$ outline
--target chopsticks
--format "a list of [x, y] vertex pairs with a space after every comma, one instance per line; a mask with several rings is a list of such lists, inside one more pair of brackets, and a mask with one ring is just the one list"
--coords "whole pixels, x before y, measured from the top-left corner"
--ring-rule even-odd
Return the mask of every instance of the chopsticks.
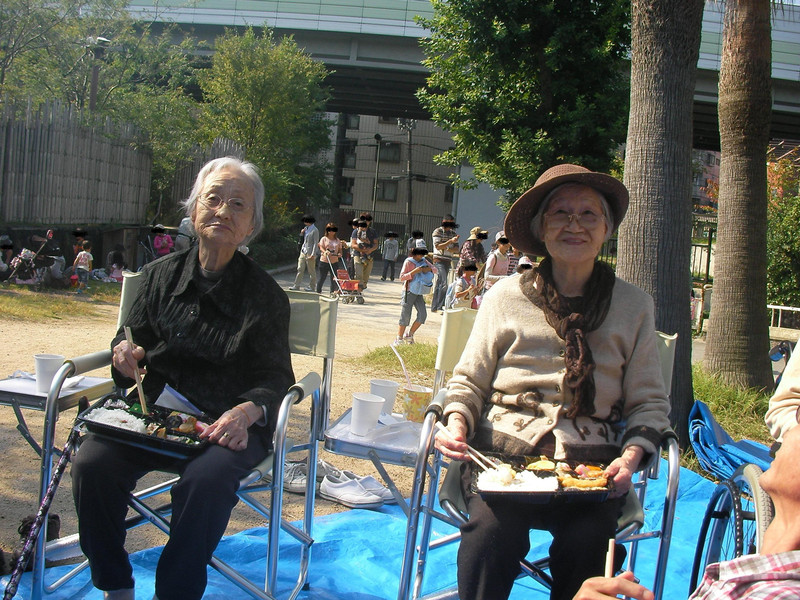
[[[143, 389], [141, 376], [137, 367], [134, 371], [136, 386], [141, 406], [144, 414], [149, 414], [149, 409], [148, 411], [145, 395]], [[132, 337], [130, 326], [125, 326], [124, 331], [127, 342], [132, 346], [134, 343]]]
[[614, 564], [615, 542], [615, 538], [610, 538], [608, 542], [608, 548], [606, 556], [605, 565], [605, 571], [604, 575], [607, 579], [613, 577], [614, 573]]
[[[467, 446], [467, 453], [478, 466], [485, 470], [491, 470], [496, 469], [496, 465], [484, 455], [475, 449], [468, 445]], [[451, 440], [455, 441], [452, 435], [446, 427], [440, 422], [436, 422], [436, 428], [445, 433]]]

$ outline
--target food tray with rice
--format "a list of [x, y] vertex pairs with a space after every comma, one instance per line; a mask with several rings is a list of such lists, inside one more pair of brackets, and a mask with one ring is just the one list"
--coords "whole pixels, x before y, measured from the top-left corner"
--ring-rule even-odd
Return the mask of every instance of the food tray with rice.
[[604, 477], [602, 465], [588, 465], [565, 461], [556, 462], [545, 457], [522, 456], [487, 453], [488, 458], [499, 466], [495, 470], [485, 471], [478, 468], [472, 468], [471, 490], [487, 501], [502, 499], [528, 503], [543, 504], [558, 502], [600, 502], [606, 499], [613, 490], [613, 481]]
[[88, 430], [96, 435], [149, 451], [178, 458], [192, 458], [210, 443], [199, 438], [199, 433], [213, 420], [206, 415], [191, 415], [158, 406], [151, 406], [149, 414], [143, 415], [135, 397], [126, 399], [117, 393], [102, 398], [77, 416], [77, 420]]

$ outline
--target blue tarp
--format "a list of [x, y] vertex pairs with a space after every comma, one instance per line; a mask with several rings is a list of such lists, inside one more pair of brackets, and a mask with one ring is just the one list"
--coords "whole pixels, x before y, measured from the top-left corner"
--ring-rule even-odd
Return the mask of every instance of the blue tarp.
[[[326, 600], [395, 600], [397, 595], [406, 520], [399, 508], [393, 506], [375, 510], [355, 510], [319, 517], [314, 522], [314, 538], [308, 590], [300, 593], [299, 598]], [[714, 484], [690, 471], [682, 469], [679, 495], [664, 598], [677, 599], [687, 598], [688, 583], [699, 526]], [[263, 581], [265, 564], [266, 528], [256, 528], [223, 539], [217, 553], [221, 559], [259, 581]], [[424, 588], [426, 592], [454, 585], [456, 574], [456, 544], [451, 544], [433, 552], [429, 560]], [[151, 600], [154, 588], [154, 574], [161, 548], [153, 548], [132, 554], [137, 599]], [[285, 594], [295, 582], [298, 546], [288, 535], [283, 533], [280, 563], [279, 592]], [[99, 600], [103, 594], [92, 588], [87, 571], [49, 597], [54, 600], [80, 599]], [[246, 594], [209, 568], [209, 584], [204, 598], [211, 600], [228, 600], [246, 598]], [[663, 463], [660, 478], [648, 486], [647, 523], [660, 522], [667, 467]], [[640, 546], [636, 573], [644, 585], [651, 585], [657, 545], [654, 541], [643, 541]], [[535, 582], [526, 578], [516, 582], [511, 598], [515, 600], [545, 600], [550, 596]], [[550, 535], [536, 531], [532, 533], [532, 558], [545, 556]], [[25, 574], [16, 598], [29, 598], [30, 574]], [[52, 581], [65, 571], [65, 566], [47, 569], [47, 581]], [[436, 524], [434, 536], [444, 535], [453, 531], [448, 525]], [[9, 577], [0, 578], [0, 589], [4, 589]]]
[[759, 466], [762, 470], [766, 470], [771, 462], [768, 447], [755, 441], [745, 439], [736, 442], [730, 436], [718, 423], [714, 418], [708, 406], [700, 401], [695, 401], [689, 416], [689, 434], [691, 443], [701, 465], [704, 469], [722, 479], [728, 479], [742, 464], [753, 463]]

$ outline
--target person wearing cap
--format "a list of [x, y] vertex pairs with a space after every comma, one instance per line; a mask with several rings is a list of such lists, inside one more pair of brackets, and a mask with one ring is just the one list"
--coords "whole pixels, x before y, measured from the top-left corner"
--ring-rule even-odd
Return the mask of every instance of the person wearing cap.
[[473, 227], [470, 231], [469, 236], [461, 248], [459, 265], [462, 266], [471, 263], [476, 265], [479, 271], [486, 261], [486, 252], [481, 241], [488, 238], [488, 232], [478, 227]]
[[440, 226], [433, 231], [433, 263], [436, 269], [436, 281], [434, 286], [431, 310], [437, 312], [443, 308], [447, 290], [449, 272], [453, 260], [459, 256], [459, 235], [455, 232], [456, 224], [453, 216], [448, 214], [444, 216]]
[[[408, 344], [414, 344], [414, 334], [427, 319], [427, 315], [424, 296], [430, 291], [433, 279], [432, 272], [435, 267], [425, 258], [429, 251], [425, 248], [415, 247], [412, 251], [411, 256], [405, 259], [399, 277], [403, 285], [403, 293], [401, 299], [401, 315], [399, 321], [398, 333], [393, 345]], [[412, 308], [416, 309], [416, 318], [407, 333], [406, 330], [410, 322]]]
[[317, 287], [316, 255], [318, 250], [317, 246], [320, 240], [319, 231], [315, 225], [315, 218], [311, 215], [306, 214], [302, 218], [303, 228], [300, 235], [302, 241], [298, 258], [296, 277], [294, 283], [289, 289], [292, 290], [299, 290], [306, 271], [308, 271], [309, 277], [309, 286], [304, 289], [307, 291], [315, 291]]
[[489, 290], [495, 283], [508, 276], [509, 262], [509, 252], [511, 245], [504, 231], [500, 230], [495, 237], [495, 243], [496, 247], [490, 252], [487, 258], [484, 279], [484, 292]]
[[[510, 208], [503, 227], [509, 242], [525, 254], [545, 257], [537, 267], [495, 283], [492, 293], [485, 295], [464, 351], [448, 384], [443, 418], [451, 437], [438, 433], [435, 444], [448, 458], [464, 461], [462, 482], [470, 520], [463, 528], [458, 557], [459, 597], [463, 600], [507, 598], [529, 547], [529, 528], [546, 529], [554, 536], [549, 550], [553, 600], [571, 599], [585, 579], [603, 574], [608, 541], [615, 536], [617, 518], [634, 472], [657, 452], [662, 435], [669, 427], [669, 402], [665, 392], [656, 339], [653, 300], [647, 293], [617, 277], [607, 264], [596, 260], [603, 242], [619, 227], [628, 207], [628, 189], [617, 179], [568, 163], [549, 168]], [[476, 449], [509, 455], [546, 456], [554, 460], [602, 466], [612, 488], [607, 500], [589, 503], [531, 504], [511, 500], [489, 504], [468, 488], [474, 466], [466, 452], [467, 439]], [[624, 552], [616, 552], [620, 563]]]
[[410, 256], [414, 248], [427, 248], [426, 243], [424, 239], [424, 233], [419, 230], [413, 230], [411, 236], [407, 241], [406, 247], [407, 253]]
[[355, 272], [355, 278], [359, 280], [361, 290], [367, 289], [369, 279], [373, 267], [374, 259], [373, 253], [379, 247], [377, 234], [371, 226], [372, 216], [368, 213], [362, 213], [357, 223], [357, 227], [351, 235], [351, 247]]
[[157, 257], [165, 256], [172, 251], [174, 244], [171, 236], [167, 234], [164, 225], [158, 224], [152, 228], [151, 232], [154, 233], [153, 246], [155, 250]]

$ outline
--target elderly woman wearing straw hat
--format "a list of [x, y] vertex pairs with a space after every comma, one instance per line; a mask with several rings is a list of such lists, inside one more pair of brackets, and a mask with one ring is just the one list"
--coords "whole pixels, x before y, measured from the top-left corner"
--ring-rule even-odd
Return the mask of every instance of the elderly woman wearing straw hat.
[[608, 540], [613, 537], [623, 494], [629, 489], [632, 475], [648, 456], [656, 452], [662, 434], [669, 426], [669, 409], [657, 352], [652, 297], [616, 277], [609, 266], [596, 260], [601, 247], [623, 220], [628, 204], [628, 191], [618, 179], [565, 163], [548, 169], [514, 204], [507, 215], [504, 230], [511, 243], [525, 254], [546, 256], [538, 267], [497, 283], [480, 308], [467, 346], [448, 386], [444, 417], [452, 439], [440, 432], [436, 446], [450, 458], [467, 462], [466, 440], [477, 449], [606, 465], [605, 475], [614, 482], [614, 493], [603, 502], [542, 505], [509, 501], [487, 502], [469, 490], [471, 463], [463, 466], [463, 483], [470, 517], [464, 529], [458, 556], [459, 597], [463, 600], [507, 598], [529, 544], [529, 528], [548, 529], [554, 537], [550, 550], [553, 599], [571, 598], [586, 578], [603, 573]]

